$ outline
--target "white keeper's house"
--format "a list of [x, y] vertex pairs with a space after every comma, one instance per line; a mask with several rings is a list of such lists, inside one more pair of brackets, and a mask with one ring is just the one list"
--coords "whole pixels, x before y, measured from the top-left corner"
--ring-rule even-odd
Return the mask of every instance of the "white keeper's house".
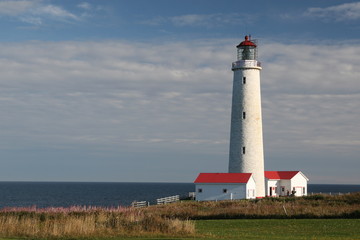
[[249, 173], [200, 173], [194, 182], [196, 191], [196, 200], [199, 201], [223, 200], [246, 199], [252, 199], [256, 198], [256, 185], [253, 176], [253, 174]]
[[266, 196], [272, 197], [281, 196], [291, 196], [289, 195], [298, 196], [307, 196], [307, 182], [310, 180], [300, 171], [265, 171], [265, 188]]
[[[252, 199], [256, 198], [256, 184], [252, 173], [200, 173], [194, 182], [195, 183], [196, 199], [198, 201], [224, 200], [247, 199]], [[267, 197], [292, 196], [307, 196], [307, 182], [310, 180], [300, 171], [264, 171], [265, 181], [265, 191]]]

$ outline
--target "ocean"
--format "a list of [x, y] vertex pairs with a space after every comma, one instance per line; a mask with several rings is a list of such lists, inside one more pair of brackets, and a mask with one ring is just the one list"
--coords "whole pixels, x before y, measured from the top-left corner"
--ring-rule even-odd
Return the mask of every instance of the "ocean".
[[[28, 207], [35, 206], [39, 208], [50, 207], [88, 206], [114, 207], [119, 206], [129, 206], [134, 201], [147, 201], [154, 205], [157, 198], [179, 195], [182, 197], [187, 197], [189, 192], [193, 192], [195, 187], [193, 183], [104, 183], [82, 182], [0, 182], [0, 208], [9, 207]], [[360, 185], [342, 185], [320, 184], [308, 184], [308, 193], [330, 193], [335, 194], [353, 192], [360, 192]]]

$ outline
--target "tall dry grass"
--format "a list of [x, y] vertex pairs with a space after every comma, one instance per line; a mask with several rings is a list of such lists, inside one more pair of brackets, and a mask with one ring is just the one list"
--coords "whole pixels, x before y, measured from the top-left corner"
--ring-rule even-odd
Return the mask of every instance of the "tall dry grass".
[[339, 196], [319, 195], [298, 198], [293, 197], [267, 198], [256, 200], [219, 201], [219, 202], [212, 201], [206, 202], [185, 201], [177, 204], [154, 206], [147, 209], [149, 211], [155, 211], [163, 217], [172, 217], [182, 219], [215, 219], [238, 218], [360, 218], [360, 193], [354, 193]]
[[25, 237], [40, 238], [63, 237], [79, 238], [80, 237], [103, 237], [156, 235], [175, 236], [192, 235], [195, 231], [194, 223], [187, 220], [182, 220], [164, 217], [150, 212], [146, 212], [141, 209], [127, 208], [90, 208], [82, 207], [60, 208], [52, 208], [38, 209], [33, 207], [31, 208], [8, 208], [0, 210], [0, 237]]
[[209, 202], [186, 201], [165, 205], [152, 206], [140, 209], [132, 208], [107, 208], [85, 207], [55, 208], [45, 208], [39, 209], [35, 207], [25, 208], [5, 208], [0, 210], [0, 237], [56, 238], [107, 237], [130, 236], [166, 236], [170, 237], [195, 235], [195, 224], [188, 219], [212, 219], [235, 218], [360, 218], [360, 192], [338, 196], [319, 195], [299, 198], [286, 197], [282, 198], [266, 198], [258, 200], [248, 200]]

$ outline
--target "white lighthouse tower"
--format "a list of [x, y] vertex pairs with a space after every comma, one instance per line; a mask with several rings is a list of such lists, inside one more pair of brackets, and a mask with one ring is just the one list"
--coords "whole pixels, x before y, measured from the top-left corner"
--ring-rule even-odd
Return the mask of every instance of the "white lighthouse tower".
[[256, 184], [256, 197], [265, 197], [264, 161], [261, 104], [260, 81], [260, 75], [261, 65], [257, 58], [257, 47], [256, 43], [246, 36], [244, 41], [237, 46], [237, 61], [232, 64], [232, 71], [234, 71], [231, 122], [230, 144], [229, 159], [229, 173], [252, 173]]

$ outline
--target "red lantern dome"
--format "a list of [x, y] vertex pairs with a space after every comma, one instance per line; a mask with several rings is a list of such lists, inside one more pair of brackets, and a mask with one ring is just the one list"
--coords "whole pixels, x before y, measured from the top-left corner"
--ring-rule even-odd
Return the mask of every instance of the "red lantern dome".
[[237, 47], [238, 48], [242, 46], [249, 46], [256, 47], [256, 44], [251, 41], [248, 36], [245, 36], [245, 41], [241, 42]]

